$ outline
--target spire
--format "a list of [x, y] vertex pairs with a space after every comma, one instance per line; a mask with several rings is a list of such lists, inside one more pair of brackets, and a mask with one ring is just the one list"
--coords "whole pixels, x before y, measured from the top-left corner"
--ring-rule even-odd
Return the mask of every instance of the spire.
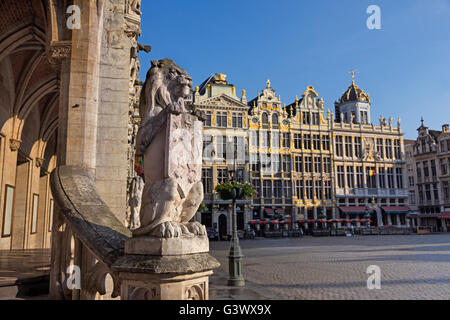
[[351, 70], [350, 72], [352, 76], [352, 83], [354, 86], [355, 82], [355, 77], [356, 71], [355, 70]]

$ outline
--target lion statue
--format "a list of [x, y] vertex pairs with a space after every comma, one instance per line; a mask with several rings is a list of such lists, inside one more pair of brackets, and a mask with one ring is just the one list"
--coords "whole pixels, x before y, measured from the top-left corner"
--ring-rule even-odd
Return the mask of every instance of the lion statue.
[[[152, 61], [142, 90], [139, 109], [142, 121], [137, 134], [136, 147], [137, 155], [144, 156], [144, 171], [145, 181], [140, 212], [140, 227], [132, 231], [134, 236], [152, 236], [162, 238], [169, 238], [185, 236], [206, 236], [206, 230], [204, 226], [197, 222], [189, 222], [197, 211], [203, 199], [203, 186], [201, 180], [201, 158], [202, 136], [201, 132], [203, 115], [185, 106], [184, 100], [192, 91], [192, 81], [187, 72], [178, 66], [170, 59], [163, 59], [158, 61]], [[198, 159], [200, 153], [200, 165], [191, 158]], [[181, 162], [185, 158], [191, 159], [189, 161]]]

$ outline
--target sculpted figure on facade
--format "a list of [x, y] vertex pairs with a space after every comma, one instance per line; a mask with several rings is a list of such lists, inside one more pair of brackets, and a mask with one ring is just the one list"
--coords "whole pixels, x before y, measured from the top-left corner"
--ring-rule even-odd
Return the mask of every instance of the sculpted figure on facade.
[[146, 80], [141, 92], [140, 105], [140, 114], [142, 121], [137, 135], [136, 148], [137, 155], [143, 155], [145, 181], [140, 212], [140, 228], [133, 231], [133, 236], [152, 236], [162, 238], [170, 238], [183, 236], [206, 235], [206, 229], [197, 222], [189, 222], [197, 211], [203, 199], [203, 186], [201, 180], [202, 156], [202, 123], [199, 119], [200, 115], [185, 105], [184, 99], [190, 95], [192, 88], [192, 80], [185, 70], [181, 68], [168, 58], [157, 61], [152, 61]]
[[141, 206], [142, 195], [144, 187], [144, 181], [141, 176], [137, 175], [138, 176], [134, 177], [130, 185], [129, 196], [130, 215], [129, 218], [129, 228], [133, 230], [140, 227], [139, 215]]

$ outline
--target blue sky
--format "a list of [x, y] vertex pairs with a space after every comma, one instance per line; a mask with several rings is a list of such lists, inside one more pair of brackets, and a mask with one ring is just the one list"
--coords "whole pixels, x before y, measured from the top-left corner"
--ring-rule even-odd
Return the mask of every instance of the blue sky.
[[[440, 129], [442, 124], [450, 122], [450, 0], [317, 0], [313, 1], [293, 0], [230, 0], [224, 1], [190, 0], [170, 0], [162, 1], [142, 0], [142, 35], [138, 42], [153, 46], [150, 54], [140, 53], [141, 63], [141, 79], [143, 80], [152, 60], [171, 58], [191, 75], [196, 86], [211, 74], [221, 72], [228, 75], [227, 80], [236, 86], [238, 95], [245, 88], [249, 100], [256, 96], [265, 86], [267, 79], [271, 80], [272, 86], [281, 96], [284, 103], [288, 104], [305, 91], [307, 85], [312, 85], [325, 101], [325, 107], [334, 111], [334, 103], [351, 83], [350, 70], [357, 70], [356, 83], [372, 97], [372, 121], [377, 124], [379, 116], [401, 118], [406, 139], [415, 139], [421, 116], [425, 118], [425, 124], [434, 129]], [[369, 5], [378, 5], [381, 9], [381, 30], [369, 30], [365, 23], [370, 15], [365, 12]]]

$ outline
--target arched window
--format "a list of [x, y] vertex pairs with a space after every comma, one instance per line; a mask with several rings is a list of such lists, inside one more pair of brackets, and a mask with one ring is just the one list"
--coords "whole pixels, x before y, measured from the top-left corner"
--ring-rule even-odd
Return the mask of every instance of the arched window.
[[262, 123], [264, 124], [268, 124], [268, 117], [267, 113], [262, 113]]
[[277, 114], [273, 114], [272, 117], [272, 124], [279, 124], [278, 116]]

